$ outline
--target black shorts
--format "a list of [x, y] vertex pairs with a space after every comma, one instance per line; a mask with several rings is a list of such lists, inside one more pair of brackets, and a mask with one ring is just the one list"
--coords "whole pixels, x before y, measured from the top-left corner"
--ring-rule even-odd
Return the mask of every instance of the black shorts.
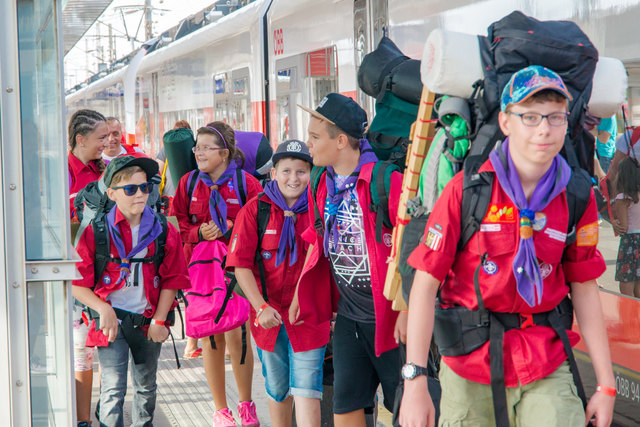
[[398, 347], [383, 353], [378, 357], [375, 356], [374, 340], [375, 336], [375, 324], [357, 322], [338, 314], [336, 322], [333, 339], [333, 356], [334, 378], [333, 410], [335, 414], [344, 414], [361, 409], [375, 406], [375, 397], [378, 385], [382, 385], [384, 400], [384, 407], [392, 411], [396, 388], [400, 379], [400, 357]]

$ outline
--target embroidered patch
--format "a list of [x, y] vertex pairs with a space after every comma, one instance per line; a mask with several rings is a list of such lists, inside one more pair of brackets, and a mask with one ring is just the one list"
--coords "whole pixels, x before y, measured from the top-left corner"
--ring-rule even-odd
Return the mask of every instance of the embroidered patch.
[[442, 226], [436, 223], [435, 222], [434, 226], [437, 230], [442, 231]]
[[443, 234], [431, 227], [429, 227], [429, 230], [427, 235], [425, 239], [425, 245], [433, 250], [438, 250], [442, 241], [442, 235]]
[[501, 224], [497, 223], [492, 223], [494, 224], [481, 224], [480, 229], [480, 231], [485, 232], [497, 232], [501, 231]]
[[596, 246], [598, 241], [598, 237], [599, 229], [597, 222], [593, 222], [582, 227], [578, 229], [577, 236], [577, 246]]
[[154, 288], [156, 288], [156, 290], [159, 286], [160, 278], [159, 276], [155, 276], [154, 279]]
[[191, 200], [193, 201], [197, 201], [197, 197], [195, 196], [193, 196]]
[[544, 229], [546, 225], [547, 221], [547, 218], [545, 214], [540, 212], [535, 213], [535, 218], [534, 223], [532, 227], [534, 231], [540, 231]]
[[232, 242], [231, 249], [232, 254], [235, 250], [237, 241], [238, 234], [235, 234]]
[[230, 191], [234, 191], [233, 180], [229, 180], [228, 182], [227, 180], [227, 185]]
[[489, 223], [512, 223], [516, 221], [516, 216], [514, 212], [515, 209], [513, 205], [499, 204], [492, 204], [488, 210], [487, 214], [482, 222]]
[[564, 243], [566, 241], [567, 233], [557, 230], [549, 228], [548, 228], [543, 232], [547, 235], [552, 239], [557, 240]]
[[272, 256], [271, 252], [267, 251], [263, 251], [262, 253], [262, 257], [266, 260], [268, 260], [272, 258]]
[[554, 268], [550, 265], [546, 263], [541, 263], [539, 266], [542, 279], [546, 279], [551, 273], [553, 269]]
[[286, 150], [290, 152], [300, 152], [302, 149], [302, 147], [300, 143], [296, 141], [292, 141], [287, 145]]
[[264, 234], [267, 235], [275, 235], [277, 234], [277, 230], [273, 229], [267, 229]]
[[238, 199], [228, 199], [225, 201], [229, 204], [239, 204], [239, 203]]
[[105, 285], [109, 285], [111, 282], [112, 281], [110, 276], [107, 274], [105, 274], [102, 279], [102, 280]]
[[486, 274], [490, 275], [494, 275], [498, 272], [498, 268], [495, 262], [491, 261], [486, 261], [483, 265], [483, 270]]
[[383, 242], [387, 247], [391, 247], [392, 245], [392, 238], [391, 234], [387, 233], [386, 232], [383, 236]]

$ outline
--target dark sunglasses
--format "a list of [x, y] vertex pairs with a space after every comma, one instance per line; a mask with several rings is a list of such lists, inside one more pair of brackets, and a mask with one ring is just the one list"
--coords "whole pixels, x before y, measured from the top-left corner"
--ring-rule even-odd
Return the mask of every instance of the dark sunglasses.
[[115, 190], [119, 189], [123, 189], [125, 194], [128, 196], [133, 196], [138, 192], [138, 187], [143, 194], [149, 194], [153, 189], [154, 184], [151, 182], [147, 182], [139, 185], [132, 184], [121, 186], [113, 187], [111, 188]]

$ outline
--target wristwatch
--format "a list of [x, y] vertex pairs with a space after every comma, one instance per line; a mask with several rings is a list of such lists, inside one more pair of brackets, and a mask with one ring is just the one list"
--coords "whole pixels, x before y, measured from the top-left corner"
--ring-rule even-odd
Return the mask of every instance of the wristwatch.
[[410, 362], [405, 364], [404, 364], [401, 370], [401, 374], [403, 379], [407, 380], [411, 380], [420, 375], [428, 375], [428, 368], [416, 365]]

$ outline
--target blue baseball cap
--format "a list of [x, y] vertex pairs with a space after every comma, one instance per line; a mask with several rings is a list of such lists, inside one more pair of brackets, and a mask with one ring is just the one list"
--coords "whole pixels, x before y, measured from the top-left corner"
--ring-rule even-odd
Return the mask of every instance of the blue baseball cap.
[[347, 134], [357, 139], [363, 138], [365, 130], [367, 126], [367, 117], [366, 113], [353, 99], [337, 93], [330, 93], [322, 99], [317, 108], [313, 110], [298, 104], [298, 106], [320, 120], [323, 120], [335, 125]]
[[304, 142], [298, 140], [292, 139], [279, 144], [271, 160], [274, 166], [275, 166], [277, 162], [283, 158], [295, 158], [300, 159], [306, 161], [311, 164], [314, 164], [308, 148]]
[[572, 98], [561, 77], [554, 71], [542, 66], [536, 65], [532, 65], [515, 72], [502, 92], [501, 101], [501, 110], [504, 111], [509, 104], [518, 104], [524, 101], [534, 94], [547, 89], [556, 91], [563, 95], [571, 102]]

